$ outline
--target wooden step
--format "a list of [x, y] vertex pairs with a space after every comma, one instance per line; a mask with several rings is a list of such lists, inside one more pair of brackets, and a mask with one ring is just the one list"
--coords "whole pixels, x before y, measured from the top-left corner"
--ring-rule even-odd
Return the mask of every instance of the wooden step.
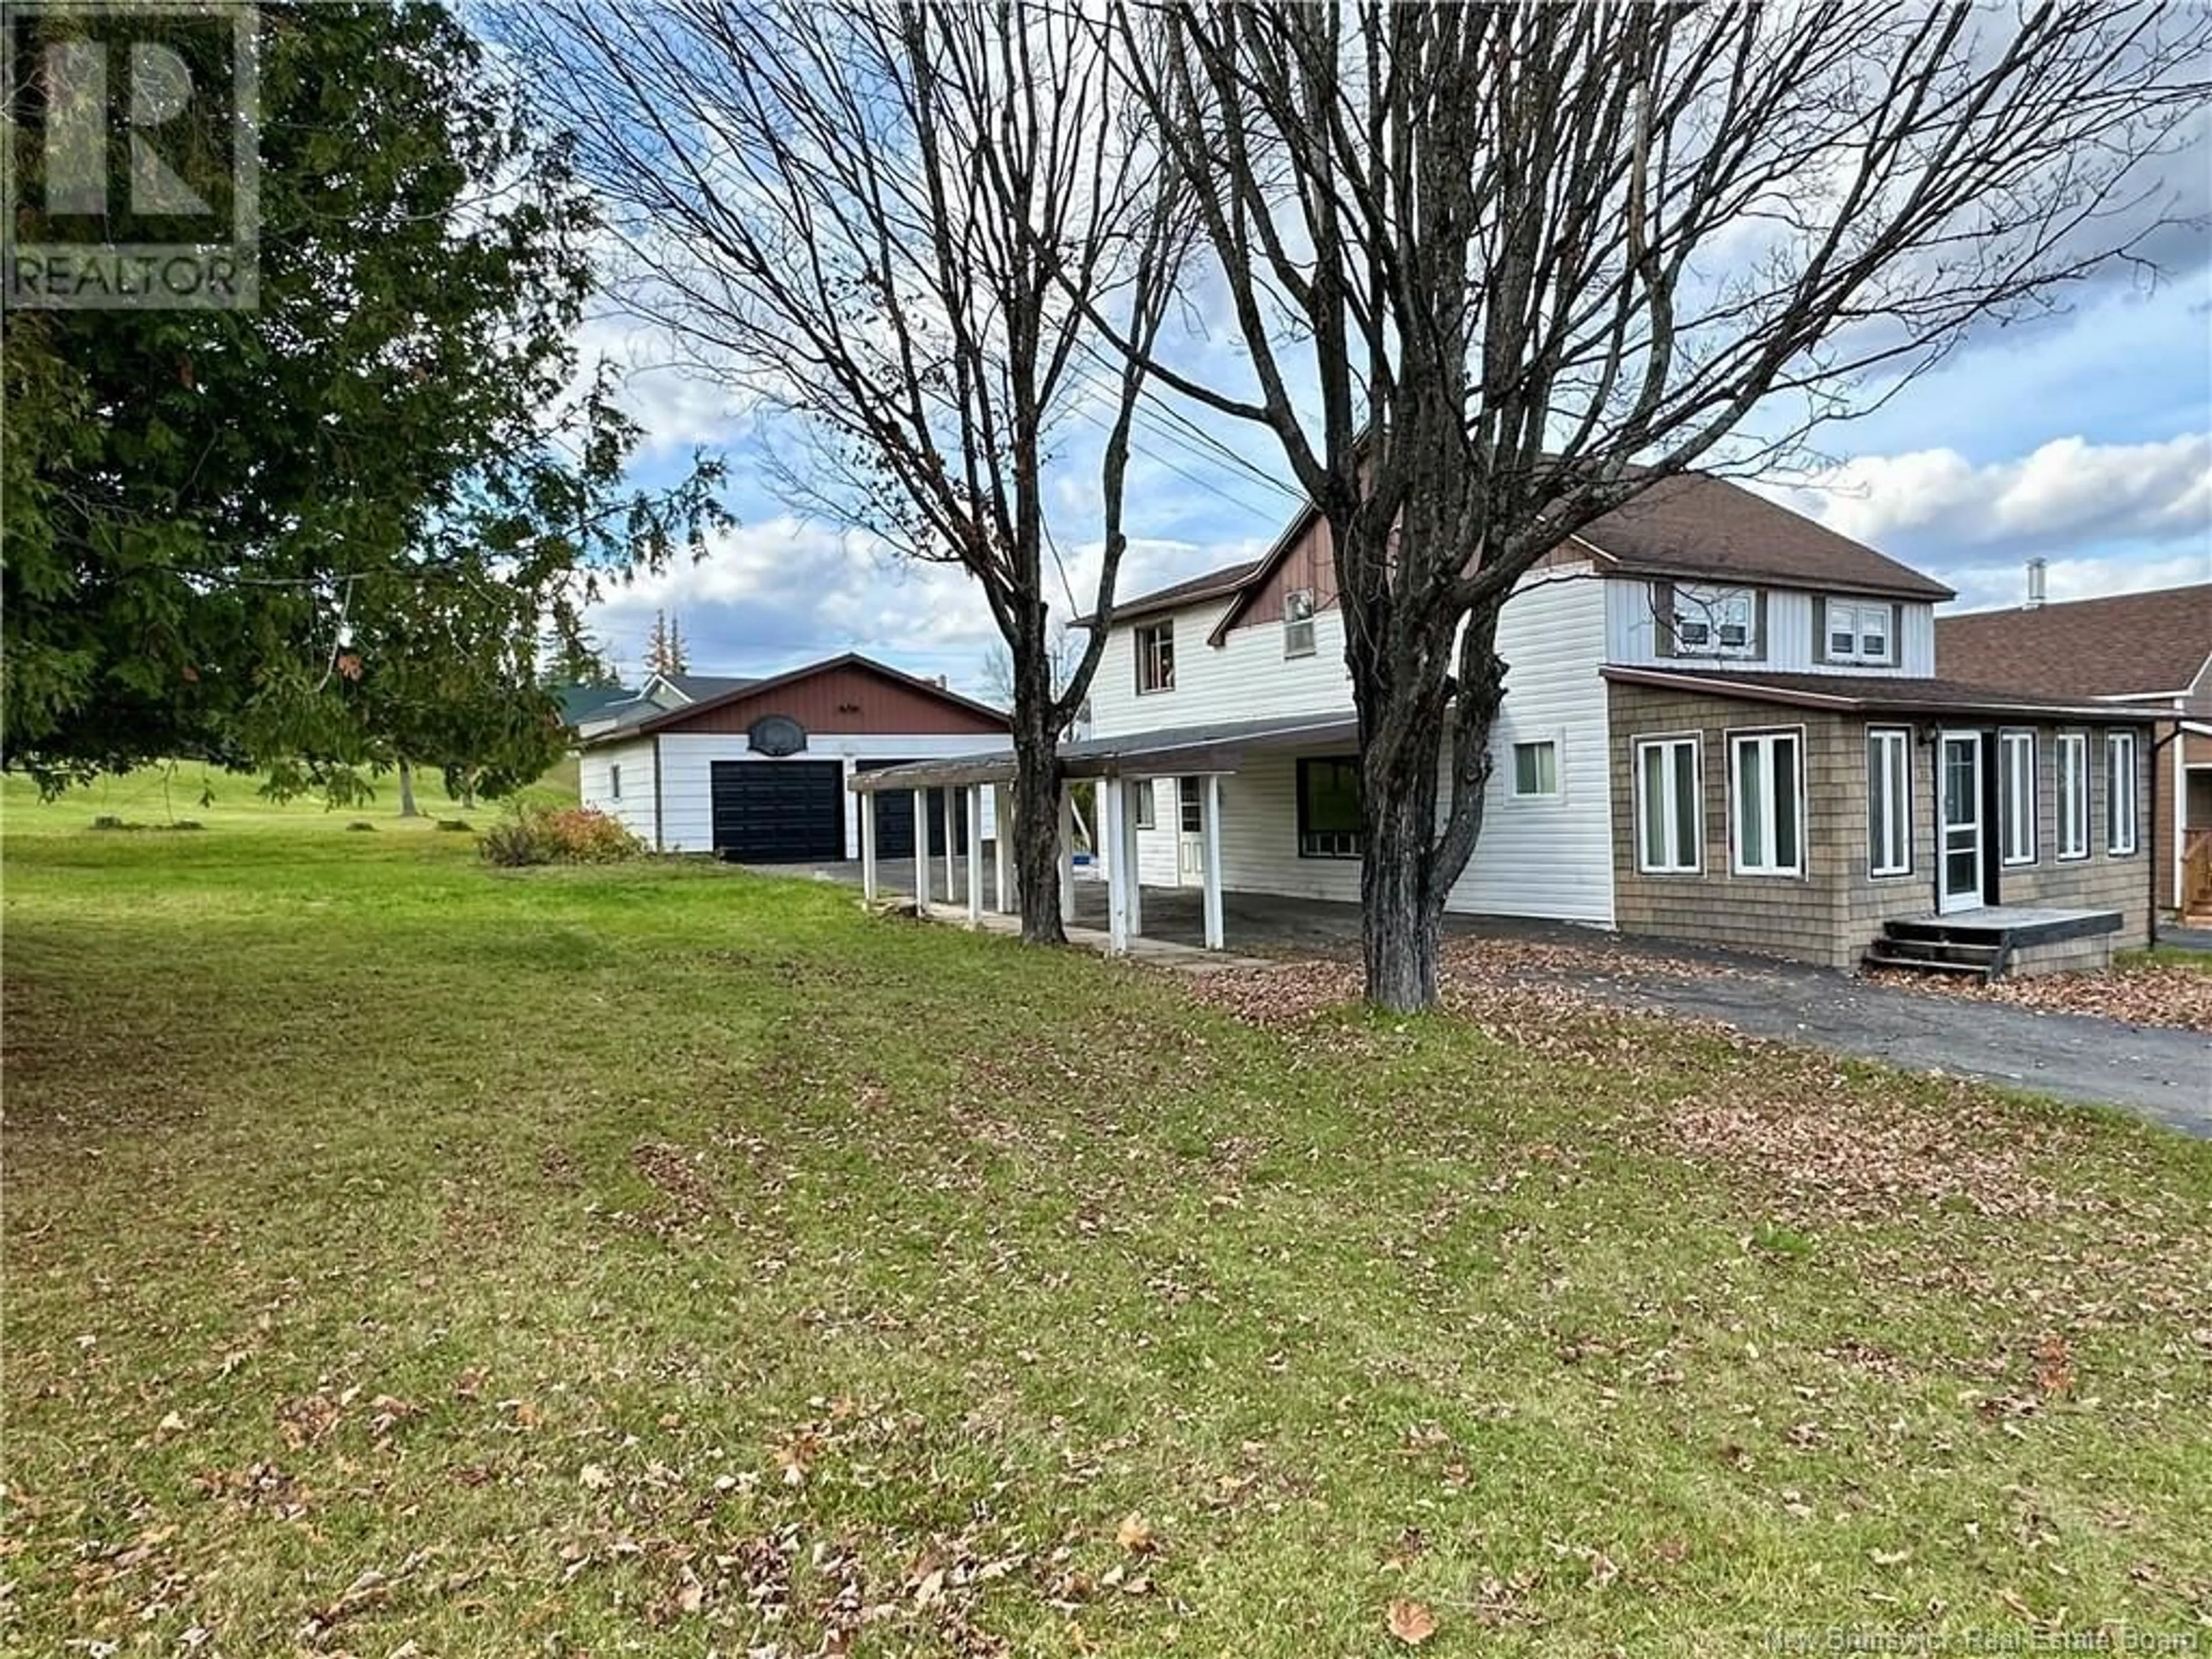
[[2008, 931], [2002, 927], [1959, 922], [1911, 920], [1893, 920], [1884, 923], [1884, 933], [1892, 940], [1989, 946], [2002, 944]]
[[1867, 967], [1968, 975], [1987, 981], [1992, 977], [1996, 962], [1979, 963], [1947, 959], [1942, 957], [1891, 954], [1895, 941], [1881, 941], [1870, 947], [1863, 960]]
[[1997, 943], [1933, 940], [1917, 938], [1892, 936], [1878, 940], [1878, 947], [1897, 957], [1922, 962], [1949, 962], [1987, 968], [1999, 963], [2005, 948]]

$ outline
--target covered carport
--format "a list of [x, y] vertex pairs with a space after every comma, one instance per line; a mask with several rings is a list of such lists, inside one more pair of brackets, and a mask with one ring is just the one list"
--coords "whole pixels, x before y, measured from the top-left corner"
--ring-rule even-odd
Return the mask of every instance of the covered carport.
[[[1201, 830], [1205, 842], [1201, 908], [1206, 948], [1224, 950], [1220, 812], [1222, 777], [1237, 773], [1252, 753], [1345, 747], [1356, 742], [1357, 722], [1341, 715], [1308, 715], [1158, 730], [1066, 743], [1060, 751], [1065, 781], [1094, 782], [1097, 796], [1097, 854], [1106, 880], [1109, 950], [1124, 955], [1143, 934], [1142, 900], [1138, 879], [1136, 787], [1157, 777], [1194, 779], [1201, 788]], [[892, 790], [913, 791], [916, 848], [930, 844], [926, 817], [930, 792], [942, 790], [945, 848], [955, 844], [953, 816], [957, 811], [970, 827], [981, 821], [984, 789], [995, 791], [998, 823], [1007, 826], [1014, 761], [1003, 751], [920, 762], [853, 775], [848, 787], [862, 795]], [[1074, 812], [1065, 785], [1060, 799], [1057, 866], [1061, 916], [1070, 923], [1075, 917]], [[878, 813], [860, 812], [863, 891], [871, 902], [878, 897]], [[1009, 914], [1018, 907], [1006, 850], [1010, 835], [1001, 833], [993, 891], [998, 910]], [[966, 865], [966, 907], [970, 921], [981, 924], [984, 913], [984, 885], [980, 860]], [[915, 860], [915, 897], [919, 915], [931, 912], [932, 860]], [[948, 853], [942, 864], [945, 901], [954, 903], [955, 863]]]

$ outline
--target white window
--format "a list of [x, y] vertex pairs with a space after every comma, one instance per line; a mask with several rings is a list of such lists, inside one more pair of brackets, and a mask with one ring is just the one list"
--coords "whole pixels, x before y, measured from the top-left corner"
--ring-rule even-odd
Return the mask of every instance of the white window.
[[2007, 731], [2000, 733], [2002, 860], [2006, 866], [2033, 865], [2038, 857], [2036, 757], [2034, 732], [2027, 731]]
[[2107, 851], [2113, 855], [2132, 854], [2136, 850], [2138, 775], [2136, 759], [2136, 735], [2131, 732], [2107, 732]]
[[1735, 872], [1750, 875], [1795, 876], [1802, 874], [1801, 736], [1794, 732], [1730, 736], [1732, 847]]
[[620, 763], [612, 763], [610, 767], [610, 799], [619, 800], [622, 797], [622, 768]]
[[1893, 607], [1887, 602], [1829, 598], [1825, 604], [1826, 635], [1824, 644], [1826, 659], [1831, 662], [1885, 665], [1893, 663]]
[[1559, 747], [1556, 740], [1547, 739], [1514, 744], [1512, 793], [1516, 798], [1548, 798], [1559, 795]]
[[1911, 731], [1899, 728], [1870, 729], [1868, 742], [1869, 867], [1870, 877], [1909, 875], [1912, 868], [1911, 804]]
[[2057, 735], [2055, 745], [2057, 778], [2057, 857], [2062, 860], [2081, 860], [2089, 855], [2090, 784], [2086, 732], [2067, 732]]
[[1757, 655], [1755, 594], [1748, 588], [1677, 586], [1674, 592], [1672, 628], [1675, 654], [1682, 656], [1745, 657]]
[[1284, 654], [1286, 659], [1310, 655], [1316, 652], [1315, 604], [1313, 592], [1307, 589], [1294, 589], [1286, 593], [1285, 605]]
[[1135, 792], [1135, 817], [1137, 829], [1152, 830], [1156, 826], [1156, 798], [1154, 780], [1146, 779], [1139, 781]]
[[1700, 739], [1693, 736], [1638, 738], [1634, 742], [1638, 869], [1648, 874], [1695, 873], [1702, 869], [1703, 816]]
[[1171, 620], [1138, 627], [1134, 631], [1136, 665], [1136, 690], [1139, 695], [1173, 690], [1175, 678], [1173, 623]]

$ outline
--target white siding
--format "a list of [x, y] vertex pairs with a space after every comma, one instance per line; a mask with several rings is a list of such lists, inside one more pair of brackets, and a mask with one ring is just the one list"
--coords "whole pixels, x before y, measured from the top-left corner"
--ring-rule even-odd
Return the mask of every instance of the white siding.
[[[1498, 644], [1510, 666], [1504, 704], [1492, 738], [1495, 765], [1482, 830], [1474, 856], [1447, 902], [1455, 911], [1558, 918], [1610, 924], [1613, 917], [1606, 690], [1599, 672], [1605, 641], [1605, 583], [1554, 579], [1523, 589], [1501, 615]], [[1232, 890], [1352, 902], [1358, 898], [1359, 867], [1357, 860], [1304, 858], [1297, 853], [1297, 757], [1271, 752], [1250, 757], [1239, 772], [1223, 779], [1221, 837], [1224, 886]], [[1179, 827], [1175, 781], [1158, 780], [1156, 828], [1139, 833], [1140, 881], [1171, 886], [1178, 881]], [[1512, 799], [1512, 744], [1540, 738], [1558, 742], [1560, 794], [1553, 800]], [[1237, 713], [1192, 713], [1161, 725], [1304, 711], [1258, 696]], [[1332, 611], [1337, 631], [1323, 649], [1341, 653], [1341, 621]], [[1159, 701], [1184, 694], [1183, 664], [1178, 661], [1178, 689]], [[1248, 631], [1272, 634], [1279, 653], [1279, 625]]]
[[1352, 711], [1351, 684], [1344, 660], [1344, 624], [1341, 612], [1332, 609], [1316, 617], [1316, 649], [1311, 654], [1286, 659], [1283, 654], [1283, 628], [1279, 621], [1234, 628], [1218, 648], [1206, 642], [1226, 609], [1225, 602], [1216, 602], [1175, 613], [1176, 684], [1171, 690], [1140, 695], [1136, 692], [1132, 623], [1112, 628], [1091, 690], [1091, 734], [1102, 738], [1135, 732], [1286, 715]]
[[[651, 738], [643, 738], [620, 744], [586, 749], [580, 755], [580, 794], [582, 805], [612, 815], [650, 847], [655, 841], [654, 744]], [[620, 767], [622, 792], [619, 800], [613, 796], [613, 768]]]
[[[1006, 750], [1010, 741], [969, 734], [811, 736], [805, 751], [786, 758], [766, 757], [750, 750], [744, 734], [671, 732], [661, 734], [663, 850], [672, 852], [712, 851], [711, 766], [716, 761], [741, 761], [749, 764], [776, 765], [796, 762], [841, 760], [848, 784], [857, 762], [913, 760]], [[847, 859], [858, 859], [860, 799], [848, 789], [843, 793]], [[983, 792], [983, 839], [994, 835], [990, 790]]]
[[[1607, 596], [1606, 660], [1617, 665], [1694, 668], [1700, 672], [1734, 671], [1929, 678], [1936, 674], [1934, 607], [1927, 601], [1898, 600], [1898, 663], [1891, 667], [1867, 667], [1821, 662], [1815, 653], [1813, 592], [1780, 588], [1766, 588], [1765, 654], [1761, 659], [1664, 657], [1656, 649], [1658, 632], [1651, 582], [1640, 578], [1617, 577], [1604, 583]], [[1833, 597], [1852, 597], [1840, 589]]]

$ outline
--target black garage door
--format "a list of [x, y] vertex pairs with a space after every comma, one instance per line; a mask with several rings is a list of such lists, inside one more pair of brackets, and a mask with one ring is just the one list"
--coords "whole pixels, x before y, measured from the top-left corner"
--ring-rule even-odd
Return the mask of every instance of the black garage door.
[[[886, 790], [874, 794], [878, 858], [885, 860], [910, 859], [914, 854], [913, 790]], [[928, 791], [928, 833], [931, 855], [940, 856], [944, 854], [944, 789]], [[968, 837], [960, 805], [955, 803], [957, 849], [964, 854]], [[900, 761], [856, 762], [856, 770], [872, 771], [919, 762]]]
[[775, 761], [772, 762], [714, 762], [710, 768], [714, 850], [721, 858], [750, 862], [838, 861], [845, 857], [843, 767], [840, 762]]

